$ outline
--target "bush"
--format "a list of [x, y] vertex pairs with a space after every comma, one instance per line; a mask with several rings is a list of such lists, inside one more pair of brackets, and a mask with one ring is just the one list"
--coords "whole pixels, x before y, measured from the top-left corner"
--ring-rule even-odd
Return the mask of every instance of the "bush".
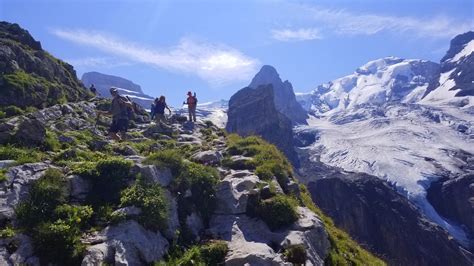
[[296, 200], [288, 196], [281, 194], [279, 194], [271, 198], [261, 201], [258, 207], [257, 215], [268, 225], [271, 230], [276, 230], [289, 225], [293, 223], [298, 220], [298, 214], [296, 208], [298, 204]]
[[224, 263], [225, 257], [228, 251], [228, 247], [225, 241], [216, 240], [204, 245], [198, 246], [193, 246], [188, 249], [184, 253], [178, 252], [178, 254], [172, 254], [170, 258], [164, 263], [159, 263], [155, 265], [180, 266], [209, 265], [212, 266], [223, 265]]
[[153, 153], [144, 161], [144, 163], [158, 165], [156, 166], [170, 168], [171, 171], [174, 176], [180, 175], [179, 174], [183, 166], [183, 159], [181, 154], [178, 150], [174, 149], [166, 149], [168, 150], [164, 150]]
[[0, 119], [6, 118], [7, 116], [5, 112], [4, 111], [0, 111]]
[[24, 112], [24, 111], [16, 106], [11, 105], [4, 108], [3, 111], [4, 111], [6, 116], [9, 117], [18, 115], [22, 115]]
[[141, 208], [142, 212], [139, 218], [140, 223], [147, 228], [158, 231], [159, 230], [163, 230], [167, 228], [168, 210], [168, 203], [163, 190], [159, 184], [146, 184], [142, 178], [138, 178], [134, 185], [122, 191], [120, 202], [121, 207], [130, 206], [135, 206]]
[[25, 201], [21, 202], [16, 209], [16, 214], [20, 225], [27, 228], [32, 228], [44, 221], [49, 219], [53, 216], [55, 207], [66, 202], [66, 181], [64, 176], [60, 170], [52, 168], [49, 168], [45, 173], [43, 177], [34, 182], [30, 189], [29, 194]]
[[16, 233], [12, 226], [8, 226], [0, 230], [0, 239], [6, 238], [10, 238], [14, 236], [15, 236]]
[[292, 245], [286, 248], [284, 252], [287, 261], [297, 265], [305, 265], [307, 257], [305, 246], [302, 244], [298, 244], [296, 245]]
[[43, 223], [37, 227], [36, 232], [32, 237], [35, 249], [35, 253], [39, 256], [41, 265], [47, 265], [52, 262], [59, 265], [80, 265], [85, 246], [80, 241], [81, 232], [77, 227], [73, 226], [62, 220], [58, 220], [56, 221]]
[[227, 242], [223, 241], [213, 241], [208, 244], [201, 246], [201, 254], [204, 259], [206, 265], [223, 265], [226, 255], [228, 252], [228, 247]]
[[[196, 206], [193, 209], [197, 210], [206, 223], [207, 223], [211, 215], [215, 208], [215, 197], [217, 183], [219, 182], [219, 176], [216, 170], [213, 168], [194, 163], [188, 163], [182, 172], [176, 180], [176, 185], [181, 197], [185, 194], [188, 189], [191, 191], [191, 195], [189, 205]], [[186, 207], [190, 209], [190, 206]]]
[[[111, 159], [101, 160], [95, 165], [95, 169], [82, 169], [83, 173], [91, 180], [91, 190], [89, 194], [89, 199], [93, 205], [102, 205], [106, 203], [110, 203], [114, 204], [119, 203], [120, 197], [120, 192], [127, 184], [127, 180], [130, 176], [130, 170], [132, 166], [132, 162], [117, 158], [113, 158]], [[91, 168], [94, 165], [88, 164]]]
[[55, 217], [61, 220], [70, 225], [73, 225], [79, 228], [85, 228], [89, 221], [93, 213], [93, 209], [89, 206], [80, 206], [65, 204], [58, 206], [55, 210]]

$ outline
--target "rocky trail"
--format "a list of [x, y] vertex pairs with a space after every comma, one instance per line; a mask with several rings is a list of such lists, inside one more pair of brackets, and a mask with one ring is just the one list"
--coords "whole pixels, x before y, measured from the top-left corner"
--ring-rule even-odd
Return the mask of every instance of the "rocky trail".
[[[199, 121], [193, 124], [178, 116], [171, 117], [168, 125], [149, 123], [145, 116], [137, 116], [125, 142], [116, 144], [105, 136], [107, 123], [110, 118], [106, 116], [97, 117], [96, 108], [103, 109], [106, 103], [103, 99], [90, 102], [82, 102], [57, 105], [25, 115], [10, 118], [0, 124], [0, 139], [4, 144], [12, 139], [21, 140], [15, 147], [47, 147], [40, 151], [29, 149], [39, 160], [35, 162], [22, 163], [23, 158], [1, 160], [0, 165], [5, 176], [0, 185], [0, 218], [2, 223], [15, 233], [2, 239], [0, 243], [0, 265], [17, 265], [21, 264], [38, 265], [45, 260], [39, 257], [35, 245], [37, 236], [27, 236], [36, 233], [23, 228], [15, 212], [21, 203], [30, 200], [29, 189], [44, 176], [48, 169], [55, 168], [65, 175], [66, 203], [76, 206], [91, 205], [90, 195], [97, 192], [97, 183], [85, 174], [78, 174], [77, 168], [98, 160], [105, 160], [110, 157], [119, 158], [130, 162], [129, 175], [122, 191], [137, 184], [138, 175], [149, 187], [158, 184], [167, 203], [165, 226], [157, 230], [155, 226], [144, 226], [141, 219], [147, 210], [134, 205], [112, 204], [108, 221], [90, 221], [94, 226], [80, 232], [80, 243], [74, 243], [83, 247], [82, 265], [114, 264], [119, 265], [140, 265], [158, 262], [170, 258], [167, 254], [178, 244], [186, 233], [189, 244], [208, 243], [223, 241], [226, 251], [224, 259], [226, 265], [289, 265], [302, 259], [306, 265], [323, 265], [330, 249], [329, 235], [320, 217], [302, 204], [300, 186], [290, 175], [278, 180], [270, 171], [270, 178], [261, 179], [256, 173], [255, 159], [251, 155], [229, 152], [229, 141], [223, 131], [209, 122]], [[217, 181], [206, 188], [189, 186], [185, 191], [180, 191], [178, 178], [184, 178], [172, 165], [152, 158], [153, 154], [173, 150], [182, 158], [179, 164], [187, 165], [193, 163], [199, 167], [208, 167], [217, 173]], [[296, 214], [292, 219], [274, 223], [268, 221], [281, 219], [282, 212], [289, 212]], [[288, 250], [303, 251], [302, 255], [292, 256]], [[262, 219], [260, 211], [268, 215], [279, 215]], [[210, 196], [204, 200], [194, 192]], [[112, 189], [105, 184], [98, 191]], [[254, 142], [254, 148], [262, 141]], [[95, 213], [99, 208], [93, 207]]]

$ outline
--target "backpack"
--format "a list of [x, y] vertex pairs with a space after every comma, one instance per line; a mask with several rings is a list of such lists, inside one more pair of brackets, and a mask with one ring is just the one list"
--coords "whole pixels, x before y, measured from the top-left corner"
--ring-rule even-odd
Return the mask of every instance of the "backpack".
[[160, 101], [156, 103], [155, 108], [155, 114], [164, 114], [164, 111], [166, 107], [166, 104], [163, 102]]
[[135, 118], [135, 104], [127, 95], [126, 97], [120, 96], [121, 101], [119, 102], [123, 105], [125, 105], [125, 102], [130, 102], [132, 103], [132, 107], [126, 106], [128, 118], [131, 120], [134, 120]]

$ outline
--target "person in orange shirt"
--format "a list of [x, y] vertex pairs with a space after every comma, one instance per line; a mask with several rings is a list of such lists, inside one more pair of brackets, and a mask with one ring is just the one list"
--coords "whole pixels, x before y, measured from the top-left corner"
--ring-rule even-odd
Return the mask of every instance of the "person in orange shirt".
[[196, 114], [197, 100], [196, 93], [193, 95], [191, 91], [188, 91], [187, 96], [188, 94], [188, 97], [185, 102], [182, 103], [188, 105], [189, 121], [193, 121], [196, 122]]

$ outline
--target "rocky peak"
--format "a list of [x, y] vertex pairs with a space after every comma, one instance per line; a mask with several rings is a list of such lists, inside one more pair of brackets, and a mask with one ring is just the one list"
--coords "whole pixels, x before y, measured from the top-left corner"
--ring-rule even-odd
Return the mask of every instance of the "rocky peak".
[[259, 86], [271, 84], [273, 88], [274, 94], [274, 100], [277, 110], [282, 114], [290, 119], [293, 124], [306, 124], [306, 119], [308, 118], [306, 112], [297, 101], [293, 89], [292, 84], [287, 80], [283, 82], [280, 77], [278, 73], [274, 67], [269, 65], [264, 65], [261, 69], [255, 76], [252, 80], [248, 87], [255, 89], [259, 87]]
[[18, 42], [31, 48], [35, 50], [40, 50], [42, 49], [41, 44], [40, 42], [35, 40], [29, 33], [27, 30], [21, 28], [18, 24], [14, 23], [9, 23], [4, 21], [0, 21], [0, 38], [5, 39], [10, 39]]
[[89, 96], [82, 84], [76, 77], [76, 73], [72, 66], [54, 57], [45, 51], [41, 49], [41, 44], [32, 37], [28, 32], [16, 24], [12, 24], [7, 22], [0, 22], [0, 63], [0, 105], [0, 109], [10, 106], [14, 106], [24, 108], [32, 106], [37, 108], [41, 108], [59, 103], [63, 103], [69, 101], [76, 101], [87, 98]]
[[277, 71], [273, 66], [269, 65], [264, 65], [260, 70], [254, 77], [248, 87], [255, 88], [256, 88], [260, 85], [271, 84], [275, 84], [282, 83], [282, 81]]
[[242, 89], [232, 96], [229, 102], [228, 117], [226, 128], [228, 132], [232, 132], [244, 136], [257, 135], [274, 144], [296, 165], [298, 164], [297, 157], [293, 147], [293, 135], [291, 122], [288, 118], [277, 111], [274, 101], [274, 90], [271, 84], [259, 86], [255, 89], [248, 87]]
[[465, 48], [470, 42], [474, 40], [474, 31], [471, 31], [464, 33], [456, 36], [456, 37], [452, 39], [450, 43], [450, 47], [445, 56], [441, 59], [441, 63], [445, 63], [448, 61], [450, 61]]

